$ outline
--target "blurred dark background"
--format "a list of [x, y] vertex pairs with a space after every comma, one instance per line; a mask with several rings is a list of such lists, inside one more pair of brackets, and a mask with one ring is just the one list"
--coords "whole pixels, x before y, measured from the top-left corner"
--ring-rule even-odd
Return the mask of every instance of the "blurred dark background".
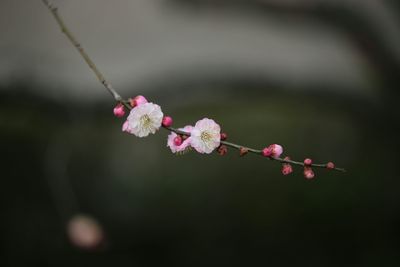
[[249, 0], [237, 1], [212, 0], [55, 1], [67, 23], [111, 83], [125, 97], [141, 94], [162, 106], [164, 112], [175, 118], [175, 127], [191, 124], [204, 117], [211, 117], [220, 123], [232, 141], [260, 148], [271, 143], [282, 143], [287, 154], [296, 159], [311, 157], [320, 162], [332, 161], [349, 171], [345, 173], [317, 170], [315, 181], [305, 181], [299, 168], [290, 176], [281, 176], [279, 165], [251, 154], [241, 159], [233, 149], [224, 157], [216, 155], [205, 156], [193, 152], [183, 156], [174, 156], [166, 146], [167, 131], [162, 130], [155, 135], [141, 139], [121, 132], [122, 120], [112, 116], [113, 101], [58, 28], [50, 14], [40, 1], [2, 0], [0, 4], [0, 68], [1, 208], [1, 266], [294, 266], [400, 266], [400, 185], [398, 172], [399, 120], [400, 5], [398, 1]]

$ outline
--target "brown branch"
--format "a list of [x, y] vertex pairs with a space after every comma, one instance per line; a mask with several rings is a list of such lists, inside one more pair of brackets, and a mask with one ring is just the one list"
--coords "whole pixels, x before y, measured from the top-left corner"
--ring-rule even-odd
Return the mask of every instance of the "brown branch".
[[[94, 63], [81, 45], [69, 30], [60, 16], [57, 7], [49, 0], [42, 0], [42, 1], [52, 14], [57, 22], [61, 30], [67, 37], [69, 41], [73, 44], [85, 61], [95, 74], [98, 79], [117, 102], [121, 103], [130, 110], [132, 108], [129, 101], [122, 98], [115, 90], [100, 71]], [[240, 150], [241, 149], [247, 149], [247, 151], [258, 155], [262, 155], [262, 150], [255, 149], [237, 144], [221, 140], [221, 144]], [[281, 163], [286, 163], [301, 166], [305, 166], [304, 162], [295, 161], [278, 157], [267, 157], [271, 160], [275, 160]], [[166, 127], [162, 126], [167, 130], [182, 135], [190, 136], [190, 133], [188, 133], [172, 127]], [[327, 164], [311, 164], [310, 167], [327, 168]], [[345, 169], [336, 167], [332, 169], [339, 171], [345, 172]]]
[[121, 102], [122, 98], [105, 78], [104, 76], [97, 67], [71, 32], [66, 26], [59, 14], [57, 7], [53, 5], [51, 1], [47, 0], [41, 0], [45, 4], [52, 14], [57, 22], [61, 30], [67, 37], [72, 44], [73, 44], [85, 61], [95, 74], [98, 79], [110, 93], [116, 101]]

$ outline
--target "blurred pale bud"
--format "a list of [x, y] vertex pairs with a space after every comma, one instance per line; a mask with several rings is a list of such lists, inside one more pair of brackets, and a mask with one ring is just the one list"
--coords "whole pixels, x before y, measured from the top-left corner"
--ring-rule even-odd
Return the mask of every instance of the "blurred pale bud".
[[84, 249], [96, 249], [101, 245], [104, 240], [104, 234], [102, 229], [98, 222], [94, 219], [88, 216], [84, 215], [77, 215], [72, 217], [68, 223], [67, 228], [67, 232], [70, 242], [77, 247]]

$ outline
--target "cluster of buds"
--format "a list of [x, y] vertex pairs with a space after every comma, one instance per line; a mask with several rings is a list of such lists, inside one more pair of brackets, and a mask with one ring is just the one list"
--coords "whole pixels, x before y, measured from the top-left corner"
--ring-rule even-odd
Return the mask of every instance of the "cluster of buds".
[[[223, 156], [227, 154], [228, 150], [227, 146], [222, 144], [220, 144], [220, 145], [217, 149], [217, 153], [221, 156]], [[222, 132], [220, 135], [220, 141], [224, 141], [227, 140], [228, 135], [226, 134], [228, 133]]]
[[283, 147], [281, 145], [277, 144], [272, 144], [262, 150], [262, 155], [265, 157], [276, 158], [280, 157], [280, 156], [283, 152]]
[[315, 176], [314, 170], [313, 172], [311, 165], [312, 167], [312, 160], [309, 158], [305, 158], [303, 162], [304, 164], [304, 170], [303, 172], [305, 179], [310, 180], [314, 178]]
[[[129, 105], [133, 108], [142, 104], [148, 103], [147, 99], [143, 96], [141, 95], [139, 95], [131, 99], [129, 99]], [[123, 103], [116, 103], [118, 104], [114, 107], [113, 112], [116, 117], [120, 118], [124, 116], [126, 112], [125, 111], [125, 107]]]

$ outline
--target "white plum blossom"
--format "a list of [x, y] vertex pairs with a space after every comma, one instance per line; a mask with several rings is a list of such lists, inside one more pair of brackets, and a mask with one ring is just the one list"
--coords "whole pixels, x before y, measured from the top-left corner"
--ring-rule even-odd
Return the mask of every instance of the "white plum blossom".
[[220, 145], [220, 133], [221, 129], [219, 125], [212, 119], [205, 118], [198, 121], [195, 125], [191, 133], [191, 145], [197, 152], [209, 154], [216, 148]]
[[129, 115], [126, 121], [123, 126], [122, 130], [129, 133], [133, 134], [138, 137], [147, 137], [150, 133], [154, 134], [160, 127], [162, 123], [163, 114], [159, 105], [152, 103], [143, 103], [145, 104], [138, 105], [131, 110]]

